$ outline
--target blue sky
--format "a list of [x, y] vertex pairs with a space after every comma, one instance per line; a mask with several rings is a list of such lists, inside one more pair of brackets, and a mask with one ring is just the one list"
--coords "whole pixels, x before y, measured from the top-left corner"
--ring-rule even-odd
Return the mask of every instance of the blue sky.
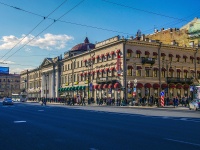
[[[129, 36], [134, 36], [139, 28], [143, 34], [153, 33], [154, 29], [155, 28], [160, 30], [162, 27], [167, 28], [179, 28], [196, 17], [200, 16], [200, 0], [170, 0], [166, 1], [162, 0], [145, 0], [141, 1], [135, 0], [68, 0], [64, 3], [65, 0], [0, 0], [0, 61], [8, 64], [0, 64], [0, 66], [9, 66], [11, 73], [20, 73], [22, 70], [35, 68], [39, 66], [46, 57], [55, 57], [63, 54], [77, 44], [83, 42], [86, 36], [88, 37], [91, 43], [101, 42], [102, 41], [117, 35], [126, 37]], [[52, 11], [53, 13], [48, 17], [52, 19], [49, 19], [42, 18], [48, 16]], [[55, 10], [62, 2], [64, 4], [56, 10]], [[60, 20], [53, 23], [53, 19], [56, 20], [60, 17]], [[30, 34], [26, 36], [34, 28], [36, 29]], [[33, 37], [35, 39], [30, 42]], [[21, 41], [21, 43], [17, 45], [16, 44]], [[78, 3], [79, 5], [75, 7]], [[47, 28], [50, 24], [51, 26]]]

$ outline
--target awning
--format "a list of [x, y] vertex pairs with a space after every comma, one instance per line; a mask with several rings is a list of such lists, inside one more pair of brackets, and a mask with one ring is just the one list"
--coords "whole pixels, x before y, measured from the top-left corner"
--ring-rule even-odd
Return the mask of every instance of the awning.
[[85, 77], [87, 74], [87, 72], [84, 72]]
[[110, 70], [111, 71], [115, 69], [115, 67], [111, 67]]
[[95, 74], [95, 71], [92, 71], [92, 74]]
[[86, 59], [84, 60], [83, 61], [83, 62], [87, 62], [87, 59]]
[[104, 69], [100, 69], [100, 72], [104, 72]]
[[109, 88], [113, 88], [113, 84], [109, 84], [108, 87]]
[[194, 70], [190, 70], [191, 73], [195, 73], [195, 71]]
[[109, 70], [109, 68], [105, 68], [105, 71], [108, 72]]
[[150, 54], [149, 51], [145, 51], [145, 55], [149, 55]]
[[100, 57], [103, 58], [104, 56], [104, 54], [101, 54]]
[[189, 72], [187, 71], [189, 70], [184, 70], [185, 73]]
[[105, 56], [109, 56], [109, 55], [108, 51], [105, 55]]
[[181, 69], [177, 69], [177, 72], [181, 72]]
[[96, 57], [98, 60], [99, 56], [99, 55], [97, 55]]
[[111, 51], [110, 54], [112, 55], [116, 52], [113, 51]]
[[98, 83], [97, 85], [94, 85], [94, 89], [98, 89], [98, 85], [99, 87]]
[[133, 66], [128, 66], [128, 69], [133, 69]]
[[79, 86], [77, 86], [76, 85], [75, 90], [79, 90]]
[[157, 52], [153, 52], [153, 56], [157, 56], [159, 54]]
[[171, 68], [168, 70], [171, 72], [175, 71]]
[[120, 87], [119, 83], [115, 83], [114, 86], [114, 88], [119, 88]]
[[185, 58], [189, 58], [185, 55], [183, 55], [184, 60]]
[[129, 85], [127, 82], [127, 87], [131, 86], [129, 87], [132, 88], [133, 88], [133, 84], [134, 85], [131, 81]]
[[98, 87], [98, 89], [102, 89], [103, 88], [103, 84], [100, 84]]
[[181, 89], [182, 87], [182, 85], [181, 84], [177, 84], [176, 87], [177, 89]]
[[188, 89], [189, 87], [188, 83], [187, 85], [186, 83], [183, 87], [184, 89]]
[[116, 53], [120, 53], [120, 52], [119, 48], [117, 51], [116, 49]]
[[130, 49], [127, 50], [128, 53], [132, 53], [133, 51]]
[[190, 56], [190, 59], [194, 59], [194, 57], [192, 56]]
[[151, 68], [149, 67], [145, 67], [145, 70], [151, 70]]
[[156, 89], [160, 88], [160, 85], [158, 83], [154, 83], [153, 86], [154, 89]]
[[197, 57], [197, 60], [200, 60], [200, 57]]
[[165, 53], [161, 53], [161, 56], [166, 56], [166, 54]]
[[149, 83], [147, 83], [143, 86], [146, 88], [151, 88], [153, 86]]
[[88, 58], [88, 61], [92, 60], [90, 59], [92, 58]]
[[137, 83], [136, 89], [137, 88], [142, 88], [143, 86], [143, 84], [141, 83]]
[[108, 86], [109, 85], [105, 84], [103, 86], [104, 90], [106, 88], [108, 88]]
[[173, 54], [169, 54], [169, 57], [173, 57]]
[[177, 86], [174, 84], [169, 84], [169, 88], [175, 88]]
[[155, 72], [156, 71], [160, 69], [157, 68], [153, 68]]
[[139, 70], [143, 68], [141, 66], [137, 66], [137, 70]]
[[78, 90], [82, 90], [82, 86], [80, 86], [79, 85]]
[[96, 70], [96, 73], [100, 72], [98, 71], [100, 70]]
[[161, 71], [165, 71], [167, 70], [163, 67], [162, 66]]
[[141, 51], [140, 50], [136, 50], [136, 54], [141, 54]]
[[179, 56], [177, 53], [176, 58], [180, 58], [180, 54]]
[[83, 76], [83, 73], [80, 73], [80, 76]]
[[162, 90], [163, 89], [164, 89], [168, 87], [168, 85], [164, 83], [161, 85]]
[[197, 73], [200, 73], [200, 71], [197, 71]]
[[90, 58], [93, 60], [95, 60], [95, 57]]

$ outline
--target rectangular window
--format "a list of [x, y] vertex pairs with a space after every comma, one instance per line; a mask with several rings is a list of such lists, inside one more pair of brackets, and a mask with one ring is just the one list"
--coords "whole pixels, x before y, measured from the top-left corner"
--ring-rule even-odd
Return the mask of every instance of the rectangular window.
[[136, 54], [136, 58], [140, 58], [142, 56], [139, 54], [140, 53]]
[[173, 72], [171, 70], [169, 73], [169, 77], [173, 77]]
[[187, 72], [184, 72], [184, 78], [187, 78]]
[[130, 58], [131, 57], [131, 53], [128, 53], [127, 51], [127, 58]]
[[161, 77], [165, 77], [165, 71], [161, 71]]
[[128, 69], [127, 72], [127, 74], [128, 76], [132, 76], [132, 69]]
[[146, 77], [150, 77], [150, 70], [148, 69], [145, 70], [145, 75]]
[[177, 72], [177, 78], [180, 78], [180, 72]]
[[156, 70], [154, 70], [153, 73], [154, 77], [158, 77], [157, 76], [158, 71]]
[[169, 61], [173, 62], [172, 61], [172, 57], [169, 57]]
[[180, 60], [179, 56], [178, 58], [177, 56], [177, 62], [181, 61]]
[[136, 70], [136, 76], [141, 76], [141, 70]]

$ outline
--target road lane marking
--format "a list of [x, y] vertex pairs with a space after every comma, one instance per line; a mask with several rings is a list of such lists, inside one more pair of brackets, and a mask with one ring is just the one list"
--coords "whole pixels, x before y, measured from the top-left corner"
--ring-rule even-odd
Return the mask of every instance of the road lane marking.
[[14, 123], [25, 123], [27, 121], [14, 121]]
[[200, 144], [194, 143], [183, 141], [172, 139], [164, 138], [167, 140], [175, 142], [188, 144], [198, 146], [200, 147]]
[[43, 110], [37, 110], [40, 111], [45, 111]]

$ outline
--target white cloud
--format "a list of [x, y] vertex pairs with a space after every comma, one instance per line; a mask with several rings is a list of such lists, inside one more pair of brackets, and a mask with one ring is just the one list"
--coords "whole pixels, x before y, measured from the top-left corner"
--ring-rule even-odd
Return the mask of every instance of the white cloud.
[[[14, 36], [15, 35], [3, 36], [0, 40], [0, 50], [5, 50], [10, 49], [16, 45], [16, 44], [20, 42], [21, 43], [16, 46], [21, 46], [25, 44], [27, 44], [29, 46], [35, 47], [39, 47], [41, 49], [51, 50], [56, 49], [62, 49], [66, 47], [68, 41], [73, 40], [74, 38], [65, 34], [57, 35], [55, 35], [48, 33], [43, 36], [45, 37], [40, 37], [40, 36], [33, 39], [35, 37], [32, 35], [28, 35], [26, 38], [25, 35], [21, 35], [23, 36], [19, 38]], [[32, 40], [31, 42], [29, 41]]]
[[0, 60], [0, 64], [16, 64], [14, 62], [10, 61], [6, 61]]
[[30, 48], [26, 48], [25, 51], [26, 52], [32, 53], [30, 52], [32, 52]]

